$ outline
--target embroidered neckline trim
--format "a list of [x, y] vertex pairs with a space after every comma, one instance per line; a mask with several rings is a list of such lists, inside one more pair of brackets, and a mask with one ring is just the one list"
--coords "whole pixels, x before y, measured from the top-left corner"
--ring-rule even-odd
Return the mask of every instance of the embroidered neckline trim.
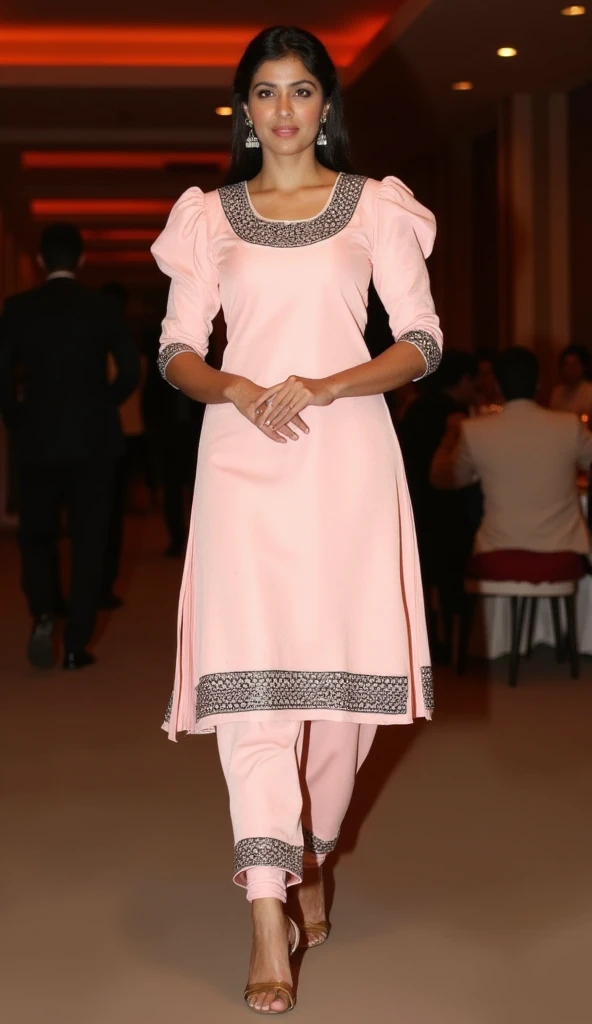
[[298, 247], [313, 244], [331, 237], [345, 228], [353, 216], [368, 177], [341, 172], [334, 185], [332, 194], [324, 210], [312, 218], [305, 220], [289, 221], [271, 220], [260, 217], [254, 210], [251, 203], [246, 182], [221, 187], [218, 191], [223, 210], [234, 232], [243, 240], [253, 244], [276, 247]]

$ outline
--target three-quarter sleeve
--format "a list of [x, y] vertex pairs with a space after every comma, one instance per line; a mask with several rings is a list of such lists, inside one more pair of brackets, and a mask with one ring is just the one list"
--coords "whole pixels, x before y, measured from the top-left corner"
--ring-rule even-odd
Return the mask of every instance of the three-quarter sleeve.
[[166, 368], [171, 359], [181, 352], [193, 352], [205, 359], [212, 327], [212, 322], [220, 307], [218, 272], [210, 251], [204, 195], [199, 187], [192, 187], [183, 194], [173, 207], [165, 228], [151, 247], [151, 251], [160, 269], [171, 278], [166, 316], [163, 322], [158, 362], [161, 373], [166, 380]]
[[425, 376], [435, 371], [440, 363], [443, 340], [438, 317], [435, 312], [425, 260], [432, 250], [436, 232], [435, 217], [415, 199], [412, 192], [397, 178], [390, 176], [382, 181], [375, 200], [372, 254], [374, 284], [387, 313], [395, 342], [408, 341], [421, 351], [426, 363]]

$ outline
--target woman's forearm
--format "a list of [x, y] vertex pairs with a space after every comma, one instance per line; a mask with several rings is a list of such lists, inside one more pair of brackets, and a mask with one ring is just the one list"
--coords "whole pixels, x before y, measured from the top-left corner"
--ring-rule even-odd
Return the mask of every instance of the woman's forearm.
[[404, 385], [422, 376], [426, 369], [426, 360], [416, 346], [403, 340], [392, 345], [378, 356], [364, 363], [328, 377], [326, 381], [335, 398], [368, 396], [388, 392]]
[[231, 401], [230, 395], [232, 388], [242, 379], [236, 375], [217, 370], [211, 367], [198, 355], [191, 352], [181, 352], [169, 361], [166, 367], [166, 378], [168, 382], [192, 399], [205, 404], [219, 404]]

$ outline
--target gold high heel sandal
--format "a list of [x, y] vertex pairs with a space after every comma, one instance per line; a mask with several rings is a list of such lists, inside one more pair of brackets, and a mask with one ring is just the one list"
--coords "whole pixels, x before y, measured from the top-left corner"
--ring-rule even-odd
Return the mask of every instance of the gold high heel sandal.
[[[303, 941], [301, 944], [303, 948], [311, 948], [322, 945], [328, 938], [331, 926], [327, 920], [315, 922], [310, 922], [304, 921], [302, 925], [302, 937], [308, 941]], [[323, 905], [324, 903], [324, 877], [322, 867], [320, 871], [321, 883], [321, 890], [323, 897]]]
[[[287, 1013], [293, 1009], [296, 1002], [292, 985], [286, 982], [274, 980], [275, 981], [264, 982], [247, 985], [244, 992], [244, 998], [251, 1011], [261, 1014], [276, 1015]], [[248, 1001], [252, 995], [273, 992], [274, 996], [272, 1002], [279, 998], [285, 999], [287, 1005], [282, 1011], [261, 1010], [251, 1006]], [[287, 917], [294, 930], [294, 939], [289, 952], [291, 958], [300, 945], [300, 930], [296, 924], [291, 918]]]

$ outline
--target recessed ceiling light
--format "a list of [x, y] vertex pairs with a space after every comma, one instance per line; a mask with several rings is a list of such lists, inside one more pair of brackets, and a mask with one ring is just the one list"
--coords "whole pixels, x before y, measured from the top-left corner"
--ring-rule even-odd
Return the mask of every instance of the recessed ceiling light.
[[508, 58], [516, 56], [518, 51], [513, 47], [502, 47], [497, 50], [497, 56]]
[[451, 88], [455, 91], [469, 91], [473, 90], [474, 86], [472, 82], [468, 81], [460, 81], [452, 83]]
[[221, 116], [232, 116], [232, 107], [228, 106], [220, 106], [215, 109], [215, 113]]
[[581, 16], [586, 14], [586, 7], [582, 5], [570, 5], [561, 10], [561, 14], [565, 16]]

